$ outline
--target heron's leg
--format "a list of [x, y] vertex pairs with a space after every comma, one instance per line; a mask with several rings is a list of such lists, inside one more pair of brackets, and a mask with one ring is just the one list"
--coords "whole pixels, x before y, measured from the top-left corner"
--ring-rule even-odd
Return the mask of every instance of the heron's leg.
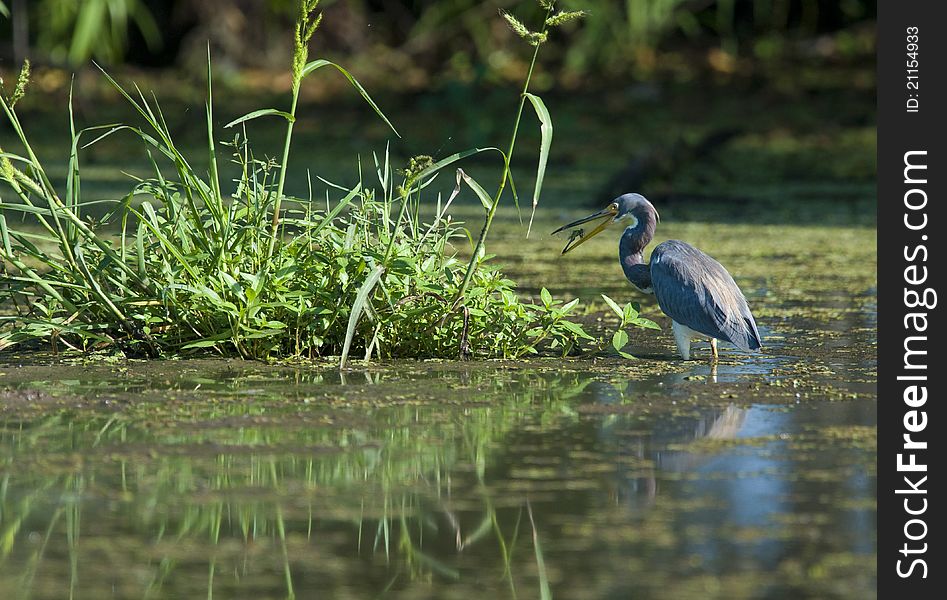
[[712, 350], [713, 358], [716, 361], [719, 357], [718, 353], [717, 340], [716, 338], [711, 338], [711, 346]]

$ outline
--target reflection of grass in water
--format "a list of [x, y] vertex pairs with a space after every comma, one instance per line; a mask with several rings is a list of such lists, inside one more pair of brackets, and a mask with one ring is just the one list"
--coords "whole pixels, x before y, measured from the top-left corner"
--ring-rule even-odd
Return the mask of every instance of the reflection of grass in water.
[[[446, 592], [484, 587], [525, 597], [541, 596], [543, 587], [565, 594], [587, 584], [594, 595], [621, 580], [621, 574], [595, 585], [579, 572], [563, 580], [564, 556], [580, 561], [573, 548], [596, 548], [597, 568], [639, 577], [643, 596], [665, 589], [667, 597], [696, 597], [704, 585], [735, 598], [749, 598], [771, 573], [748, 571], [715, 578], [695, 571], [684, 552], [694, 537], [675, 528], [681, 514], [720, 510], [713, 498], [662, 498], [642, 520], [618, 505], [575, 521], [534, 522], [540, 545], [517, 539], [524, 506], [517, 496], [505, 497], [495, 475], [482, 470], [503, 461], [495, 453], [514, 431], [556, 431], [555, 419], [575, 407], [558, 393], [582, 387], [589, 379], [549, 373], [537, 377], [521, 371], [499, 379], [495, 372], [478, 371], [439, 380], [445, 396], [461, 386], [474, 390], [480, 403], [433, 410], [414, 396], [359, 419], [349, 419], [352, 413], [367, 412], [397, 390], [380, 385], [346, 386], [348, 407], [330, 410], [333, 422], [318, 423], [323, 407], [302, 408], [297, 399], [279, 399], [279, 391], [254, 397], [251, 419], [239, 390], [259, 387], [260, 377], [245, 377], [227, 394], [205, 397], [202, 402], [164, 400], [166, 410], [151, 428], [143, 425], [157, 402], [126, 406], [120, 413], [79, 413], [2, 431], [0, 447], [17, 449], [4, 467], [8, 482], [1, 506], [4, 529], [12, 515], [32, 525], [14, 538], [13, 552], [0, 569], [1, 580], [35, 550], [23, 534], [46, 528], [52, 533], [34, 587], [36, 597], [54, 581], [64, 585], [70, 563], [63, 515], [51, 528], [48, 515], [73, 507], [77, 510], [76, 585], [83, 596], [95, 593], [98, 582], [113, 579], [134, 598], [149, 588], [152, 597], [195, 597], [212, 586], [215, 597], [229, 597], [237, 584], [280, 592], [311, 590], [313, 565], [318, 564], [327, 589], [356, 588], [399, 592], [409, 587], [422, 595], [430, 582]], [[861, 556], [819, 563], [827, 574], [848, 576], [865, 562]], [[803, 575], [781, 574], [777, 584], [818, 593], [825, 590], [825, 578], [807, 583]], [[119, 575], [100, 576], [98, 548], [105, 542], [121, 551], [108, 563]], [[799, 540], [797, 529], [776, 524], [758, 532], [789, 543]], [[526, 485], [549, 476], [526, 463], [511, 477]], [[20, 489], [41, 489], [27, 514], [14, 507]], [[540, 506], [541, 490], [517, 485], [518, 494], [529, 489], [535, 518], [549, 510]], [[678, 479], [664, 472], [660, 480], [663, 487], [691, 485], [686, 471]], [[647, 401], [638, 412], [662, 422], [675, 413], [654, 415]], [[819, 454], [839, 446], [828, 429]], [[123, 580], [124, 573], [141, 573], [144, 566], [145, 580]], [[121, 514], [104, 514], [98, 506], [108, 503]], [[815, 475], [839, 475], [834, 468], [821, 470]], [[653, 561], [666, 561], [665, 568], [653, 570]], [[66, 478], [82, 476], [81, 488]], [[377, 390], [374, 401], [359, 393]], [[735, 530], [752, 542], [749, 530]], [[755, 453], [752, 439], [743, 450]]]
[[[397, 570], [410, 579], [460, 578], [460, 570], [427, 551], [453, 539], [458, 553], [497, 544], [489, 553], [502, 560], [502, 577], [514, 591], [517, 579], [512, 554], [518, 539], [519, 522], [504, 532], [487, 488], [480, 485], [480, 508], [463, 504], [464, 513], [480, 512], [477, 526], [467, 530], [444, 503], [457, 464], [475, 465], [475, 478], [481, 479], [493, 446], [520, 420], [525, 406], [547, 395], [545, 386], [525, 390], [497, 406], [469, 411], [462, 418], [439, 422], [436, 428], [418, 428], [418, 407], [386, 408], [390, 419], [367, 428], [298, 430], [277, 425], [269, 427], [190, 429], [185, 421], [147, 432], [140, 425], [147, 408], [136, 414], [64, 420], [57, 414], [30, 428], [1, 434], [18, 450], [0, 500], [6, 557], [22, 556], [20, 522], [50, 519], [47, 538], [55, 539], [64, 513], [72, 587], [83, 590], [94, 575], [79, 543], [83, 530], [96, 522], [86, 502], [101, 495], [118, 501], [131, 518], [134, 530], [145, 534], [153, 550], [147, 553], [152, 572], [147, 594], [159, 598], [181, 564], [193, 564], [193, 545], [210, 547], [206, 571], [210, 594], [222, 575], [236, 570], [242, 578], [263, 576], [273, 561], [253, 565], [254, 548], [263, 543], [279, 558], [287, 595], [294, 595], [292, 568], [299, 534], [318, 541], [320, 525], [342, 524], [355, 548], [368, 549], [377, 556], [397, 558]], [[220, 404], [196, 418], [229, 420], [246, 413], [243, 405]], [[242, 567], [231, 541], [240, 540], [246, 562]], [[17, 490], [33, 489], [28, 501], [15, 501]], [[543, 410], [556, 412], [561, 401], [544, 401]], [[84, 459], [78, 464], [66, 459], [80, 448]], [[60, 498], [48, 517], [49, 497]], [[43, 560], [43, 549], [33, 555], [34, 566]], [[446, 529], [431, 524], [435, 520], [451, 523]], [[119, 546], [124, 534], [113, 532]], [[91, 539], [112, 533], [97, 531]]]
[[[84, 570], [78, 544], [80, 523], [95, 523], [95, 517], [79, 518], [89, 509], [78, 490], [93, 498], [103, 495], [120, 500], [136, 531], [151, 541], [147, 561], [154, 571], [147, 589], [152, 597], [160, 597], [170, 580], [184, 576], [179, 570], [195, 563], [193, 547], [206, 547], [208, 585], [222, 585], [221, 574], [237, 571], [242, 578], [264, 577], [269, 569], [281, 569], [287, 593], [293, 592], [292, 556], [298, 556], [298, 538], [303, 531], [307, 540], [319, 540], [319, 524], [343, 524], [351, 543], [386, 559], [396, 558], [399, 576], [410, 580], [455, 579], [463, 573], [426, 549], [452, 545], [458, 553], [471, 551], [496, 557], [502, 568], [499, 575], [513, 593], [534, 585], [518, 568], [513, 556], [519, 540], [521, 510], [514, 521], [502, 527], [490, 490], [481, 483], [495, 445], [518, 423], [526, 408], [538, 405], [546, 419], [567, 411], [569, 398], [589, 382], [554, 376], [533, 381], [486, 408], [467, 410], [461, 418], [428, 422], [415, 406], [387, 408], [390, 419], [374, 428], [301, 430], [284, 427], [291, 419], [269, 427], [190, 428], [187, 421], [228, 423], [247, 412], [245, 406], [219, 403], [199, 415], [182, 406], [175, 426], [162, 426], [146, 431], [140, 426], [150, 407], [144, 406], [127, 414], [65, 420], [55, 415], [32, 429], [7, 433], [22, 458], [42, 447], [50, 458], [20, 461], [6, 490], [34, 486], [41, 500], [22, 510], [18, 520], [42, 518], [49, 496], [60, 496], [69, 513], [70, 578], [82, 589], [95, 574]], [[474, 469], [478, 501], [460, 503], [460, 511], [478, 516], [472, 527], [465, 527], [444, 500], [449, 498], [458, 465]], [[541, 591], [550, 589], [541, 547], [533, 540]], [[281, 567], [271, 560], [255, 565], [253, 547], [271, 548]], [[352, 450], [307, 457], [307, 449], [338, 449], [339, 445]], [[83, 448], [83, 465], [59, 459]], [[123, 532], [93, 533], [92, 539], [106, 534], [123, 546]], [[470, 384], [481, 387], [492, 378], [475, 376]], [[3, 498], [3, 516], [18, 514]], [[510, 391], [507, 385], [497, 385], [488, 396]], [[76, 476], [95, 485], [75, 484]], [[419, 429], [418, 421], [437, 425]], [[447, 529], [432, 523], [448, 521]], [[381, 438], [379, 448], [370, 443]]]
[[532, 531], [532, 538], [535, 557], [539, 575], [540, 587], [540, 596], [542, 600], [551, 600], [552, 596], [542, 550], [532, 511], [531, 506], [527, 500], [527, 509]]

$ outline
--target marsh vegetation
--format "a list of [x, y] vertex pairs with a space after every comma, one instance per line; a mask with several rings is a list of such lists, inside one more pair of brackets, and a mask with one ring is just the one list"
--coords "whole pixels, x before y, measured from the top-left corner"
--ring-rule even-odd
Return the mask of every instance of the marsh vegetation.
[[[132, 93], [103, 73], [140, 116], [143, 125], [104, 125], [77, 130], [70, 114], [71, 145], [65, 191], [57, 190], [36, 154], [15, 107], [28, 88], [30, 64], [26, 63], [14, 88], [0, 103], [23, 150], [2, 153], [2, 177], [14, 199], [3, 203], [0, 224], [5, 270], [0, 302], [13, 312], [4, 316], [0, 348], [31, 342], [86, 352], [114, 348], [129, 356], [160, 356], [201, 350], [253, 359], [339, 355], [343, 366], [353, 350], [365, 357], [516, 357], [542, 349], [567, 354], [593, 338], [569, 318], [578, 301], [562, 302], [543, 289], [537, 304], [518, 298], [514, 283], [490, 262], [485, 242], [508, 185], [519, 204], [509, 168], [526, 105], [536, 110], [542, 135], [531, 211], [537, 208], [552, 139], [552, 120], [543, 100], [529, 91], [533, 66], [550, 29], [583, 17], [581, 11], [556, 11], [554, 2], [539, 2], [545, 12], [536, 32], [505, 12], [502, 17], [533, 50], [506, 148], [471, 148], [440, 159], [417, 155], [404, 169], [394, 169], [386, 152], [364, 167], [378, 179], [371, 183], [361, 178], [350, 190], [307, 172], [310, 194], [304, 199], [284, 195], [299, 93], [305, 79], [327, 68], [338, 70], [396, 135], [396, 129], [356, 79], [342, 67], [325, 59], [308, 60], [308, 44], [323, 20], [316, 0], [301, 1], [295, 32], [290, 109], [257, 109], [227, 124], [235, 134], [228, 144], [239, 173], [233, 191], [226, 196], [220, 181], [210, 55], [207, 62], [206, 135], [207, 173], [200, 172], [177, 146], [157, 100], [136, 89]], [[115, 135], [138, 136], [153, 166], [153, 176], [139, 179], [124, 197], [107, 203], [101, 221], [86, 217], [91, 203], [82, 197], [81, 150]], [[286, 122], [281, 161], [257, 157], [248, 141], [247, 124], [263, 117]], [[497, 154], [500, 164], [499, 184], [491, 193], [454, 163], [481, 153]], [[484, 208], [479, 234], [454, 221], [450, 207], [463, 188], [473, 193]], [[426, 198], [424, 189], [447, 166], [456, 170], [456, 187], [448, 197]], [[325, 201], [312, 194], [314, 180], [327, 185]], [[466, 237], [470, 244], [463, 259], [455, 246]]]

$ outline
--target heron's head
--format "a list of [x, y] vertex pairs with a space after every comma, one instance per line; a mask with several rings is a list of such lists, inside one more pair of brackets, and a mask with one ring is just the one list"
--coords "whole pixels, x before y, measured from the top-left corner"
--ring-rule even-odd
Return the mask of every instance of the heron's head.
[[[627, 229], [640, 230], [643, 235], [653, 236], [654, 224], [661, 219], [654, 207], [643, 195], [636, 193], [628, 193], [616, 198], [604, 209], [558, 228], [553, 234], [569, 229], [575, 228], [585, 223], [601, 219], [600, 223], [593, 229], [586, 234], [581, 230], [571, 238], [561, 253], [565, 254], [603, 231], [613, 224], [624, 223]], [[645, 243], [651, 241], [649, 237]]]

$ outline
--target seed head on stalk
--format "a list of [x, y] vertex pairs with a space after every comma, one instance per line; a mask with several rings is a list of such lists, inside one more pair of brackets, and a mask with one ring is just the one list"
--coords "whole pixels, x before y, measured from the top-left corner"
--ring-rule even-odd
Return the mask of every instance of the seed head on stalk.
[[580, 10], [578, 11], [561, 11], [551, 16], [545, 21], [547, 26], [554, 27], [558, 27], [565, 24], [585, 17], [587, 13], [584, 11]]
[[[13, 183], [15, 179], [15, 169], [7, 156], [2, 156], [0, 159], [0, 177], [8, 182]], [[4, 151], [0, 148], [0, 154]]]
[[[19, 100], [25, 95], [26, 89], [30, 81], [31, 69], [30, 61], [27, 59], [24, 61], [17, 79], [15, 87], [12, 93], [8, 98], [8, 106], [12, 109]], [[0, 84], [2, 84], [2, 80], [0, 80]]]
[[418, 155], [410, 159], [408, 164], [402, 173], [405, 179], [404, 185], [398, 187], [396, 190], [399, 195], [403, 197], [408, 195], [411, 191], [418, 178], [423, 172], [434, 164], [433, 158], [428, 155]]
[[293, 72], [293, 79], [294, 85], [298, 85], [302, 71], [308, 61], [308, 43], [321, 23], [323, 13], [314, 14], [321, 0], [302, 0], [299, 4], [299, 16], [296, 24], [294, 37]]
[[538, 46], [545, 42], [548, 34], [544, 31], [540, 32], [534, 32], [528, 29], [524, 24], [511, 14], [501, 10], [500, 14], [507, 22], [513, 32], [533, 46]]

